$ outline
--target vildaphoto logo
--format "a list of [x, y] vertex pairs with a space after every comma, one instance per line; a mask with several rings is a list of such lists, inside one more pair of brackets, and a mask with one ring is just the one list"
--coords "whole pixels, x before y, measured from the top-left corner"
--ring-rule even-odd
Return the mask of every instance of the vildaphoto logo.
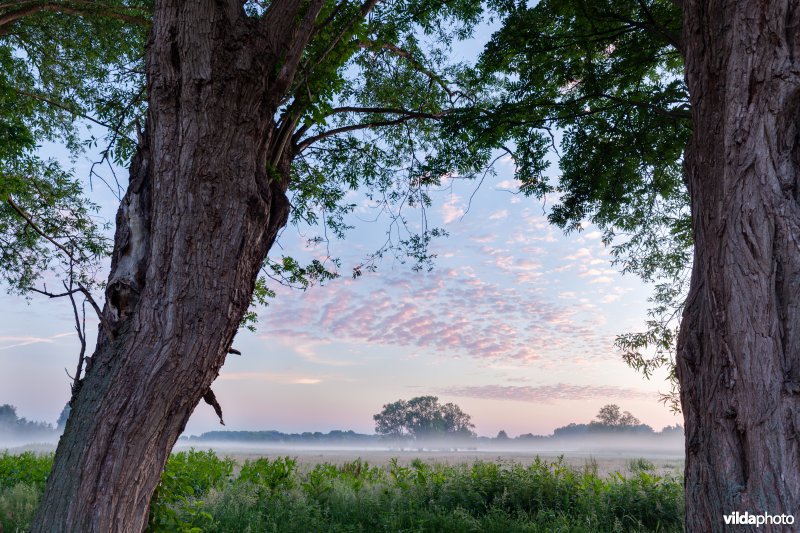
[[731, 513], [723, 516], [724, 521], [726, 525], [756, 525], [757, 528], [763, 525], [790, 525], [794, 524], [795, 520], [793, 515], [786, 514], [776, 515], [772, 515], [768, 513], [756, 514], [752, 514], [748, 512], [741, 513], [735, 511]]

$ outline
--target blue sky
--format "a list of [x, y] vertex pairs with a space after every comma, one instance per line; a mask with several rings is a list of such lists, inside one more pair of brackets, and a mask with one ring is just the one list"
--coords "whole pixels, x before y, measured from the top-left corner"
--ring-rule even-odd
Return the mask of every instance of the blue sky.
[[[669, 389], [662, 374], [649, 381], [625, 366], [613, 345], [614, 335], [642, 327], [649, 289], [632, 276], [621, 276], [610, 264], [611, 258], [595, 227], [567, 236], [547, 223], [543, 202], [517, 195], [511, 160], [500, 160], [496, 176], [489, 176], [475, 193], [476, 182], [454, 179], [442, 183], [427, 214], [430, 225], [445, 227], [451, 235], [433, 243], [438, 257], [433, 272], [413, 272], [409, 265], [385, 258], [376, 273], [366, 273], [356, 281], [348, 276], [349, 269], [385, 239], [386, 221], [361, 222], [373, 218], [369, 201], [353, 192], [352, 200], [359, 205], [353, 219], [357, 226], [346, 240], [331, 243], [332, 254], [342, 257], [343, 277], [303, 292], [276, 287], [277, 297], [263, 310], [257, 332], [240, 331], [234, 344], [243, 354], [229, 356], [214, 389], [224, 409], [228, 429], [275, 429], [284, 431], [373, 430], [372, 417], [386, 403], [428, 393], [458, 404], [472, 416], [479, 434], [493, 435], [503, 428], [511, 435], [530, 432], [544, 434], [565, 423], [591, 420], [602, 405], [615, 402], [657, 428], [682, 421], [658, 402], [658, 392]], [[69, 396], [69, 381], [63, 369], [73, 372], [78, 345], [68, 302], [34, 297], [28, 302], [18, 296], [0, 295], [0, 402], [17, 405], [21, 417], [54, 421]], [[314, 229], [286, 228], [273, 254], [324, 257], [325, 247], [306, 248]], [[211, 408], [201, 403], [186, 429], [189, 434], [221, 428]], [[114, 196], [96, 187], [106, 217], [114, 215]], [[97, 322], [90, 316], [89, 328], [93, 337]], [[475, 195], [467, 213], [468, 198]]]

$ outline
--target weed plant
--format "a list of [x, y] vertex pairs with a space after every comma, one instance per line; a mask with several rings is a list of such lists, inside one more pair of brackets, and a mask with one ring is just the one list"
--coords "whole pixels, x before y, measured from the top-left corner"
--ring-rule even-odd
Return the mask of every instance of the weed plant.
[[[430, 464], [417, 460], [405, 467], [396, 460], [380, 468], [359, 460], [341, 465], [323, 463], [302, 469], [292, 458], [247, 460], [239, 469], [233, 460], [204, 451], [173, 453], [152, 502], [148, 532], [192, 532], [415, 532], [424, 531], [447, 532], [675, 532], [683, 530], [683, 490], [679, 477], [655, 475], [653, 464], [643, 459], [628, 462], [628, 475], [616, 473], [604, 478], [598, 477], [596, 462], [590, 460], [583, 469], [573, 469], [560, 460], [549, 462], [538, 459], [529, 465], [480, 462], [458, 465]], [[0, 455], [0, 522], [5, 533], [27, 530], [53, 457], [24, 454], [16, 456]]]

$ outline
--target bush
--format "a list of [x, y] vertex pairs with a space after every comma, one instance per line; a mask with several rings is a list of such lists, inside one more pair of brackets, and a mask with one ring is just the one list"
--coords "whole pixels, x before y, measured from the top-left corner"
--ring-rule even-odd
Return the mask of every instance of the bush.
[[148, 531], [166, 531], [197, 532], [206, 530], [213, 522], [213, 517], [204, 510], [204, 503], [202, 499], [212, 489], [221, 489], [230, 482], [235, 462], [230, 458], [220, 459], [212, 451], [192, 451], [180, 452], [172, 455], [168, 461], [160, 482], [151, 501]]
[[53, 464], [53, 454], [36, 454], [32, 452], [25, 452], [18, 455], [12, 455], [4, 451], [0, 456], [0, 488], [11, 488], [21, 483], [36, 487], [40, 492], [44, 490], [45, 483]]
[[41, 492], [37, 487], [24, 483], [19, 483], [11, 487], [4, 487], [0, 488], [0, 531], [7, 533], [13, 533], [27, 531], [29, 530], [32, 522], [33, 516], [37, 507]]
[[[213, 452], [191, 451], [171, 456], [151, 504], [148, 531], [191, 532], [269, 531], [278, 532], [336, 531], [551, 532], [683, 531], [683, 491], [679, 476], [657, 476], [651, 463], [643, 459], [628, 463], [629, 477], [618, 473], [605, 478], [598, 477], [596, 464], [590, 461], [580, 470], [566, 466], [561, 459], [549, 462], [538, 459], [529, 465], [484, 462], [456, 465], [430, 464], [417, 460], [407, 467], [394, 460], [384, 467], [375, 467], [358, 460], [339, 466], [325, 463], [301, 469], [292, 458], [246, 460], [236, 476], [234, 460], [218, 458]], [[0, 456], [0, 522], [5, 533], [28, 529], [53, 458], [24, 454]]]

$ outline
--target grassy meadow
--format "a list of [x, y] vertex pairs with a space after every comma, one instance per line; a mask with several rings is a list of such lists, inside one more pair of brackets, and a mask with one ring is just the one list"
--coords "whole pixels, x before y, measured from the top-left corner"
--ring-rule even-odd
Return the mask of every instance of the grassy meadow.
[[[629, 459], [619, 471], [600, 474], [597, 461], [588, 457], [581, 465], [569, 464], [563, 459], [534, 459], [526, 464], [501, 460], [453, 464], [419, 460], [401, 461], [395, 458], [374, 466], [360, 459], [337, 462], [302, 462], [290, 457], [267, 457], [237, 460], [207, 451], [188, 450], [172, 454], [152, 503], [149, 531], [182, 532], [402, 532], [437, 531], [448, 532], [554, 532], [683, 531], [683, 494], [680, 475], [646, 459]], [[26, 531], [41, 495], [53, 455], [26, 453], [0, 455], [0, 523], [3, 533]]]

